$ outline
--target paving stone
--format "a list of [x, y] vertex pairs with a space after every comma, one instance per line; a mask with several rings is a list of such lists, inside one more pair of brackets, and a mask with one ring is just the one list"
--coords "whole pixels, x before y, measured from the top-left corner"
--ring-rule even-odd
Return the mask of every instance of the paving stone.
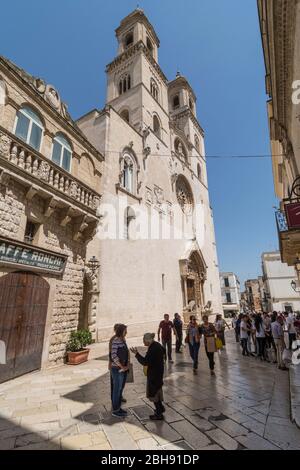
[[184, 417], [195, 414], [195, 412], [196, 411], [192, 410], [183, 404], [183, 403], [175, 401], [173, 401], [168, 403], [169, 406], [180, 414]]
[[130, 415], [124, 420], [123, 424], [126, 430], [135, 442], [143, 439], [151, 438], [149, 433], [141, 423], [134, 415]]
[[236, 437], [236, 440], [246, 448], [250, 450], [279, 450], [279, 447], [278, 447], [254, 433], [250, 433], [246, 436], [240, 436]]
[[234, 437], [242, 435], [247, 435], [249, 431], [244, 427], [238, 424], [230, 419], [227, 419], [223, 420], [219, 420], [213, 421], [214, 425], [221, 429], [229, 435], [229, 436]]
[[24, 447], [19, 447], [13, 450], [21, 451], [25, 450], [29, 451], [36, 450], [60, 450], [60, 444], [58, 443], [48, 441], [44, 441], [44, 442], [37, 443], [28, 445]]
[[192, 415], [187, 417], [187, 420], [190, 422], [197, 428], [201, 431], [207, 431], [215, 428], [215, 425], [213, 424], [209, 421], [200, 417], [201, 416], [196, 415]]
[[249, 421], [249, 415], [246, 415], [240, 412], [237, 412], [233, 413], [229, 413], [227, 417], [234, 421], [242, 425], [246, 422]]
[[149, 415], [153, 414], [153, 409], [150, 407], [146, 405], [142, 405], [144, 406], [139, 406], [133, 407], [131, 408], [132, 412], [136, 415], [138, 419], [143, 420], [147, 420], [149, 419]]
[[220, 411], [213, 408], [208, 407], [208, 408], [201, 409], [197, 410], [196, 411], [195, 413], [201, 417], [202, 417], [208, 420], [211, 417], [217, 417], [221, 415], [221, 413]]
[[[150, 432], [160, 445], [165, 445], [171, 442], [173, 442], [178, 441], [182, 439], [182, 436], [177, 432], [167, 423], [163, 421], [153, 421], [149, 422], [145, 425], [146, 429]], [[177, 423], [172, 423], [175, 424]]]
[[172, 427], [182, 436], [184, 440], [196, 450], [198, 450], [205, 447], [211, 443], [210, 439], [207, 438], [207, 436], [197, 429], [197, 428], [187, 421], [180, 421], [178, 422], [172, 423]]
[[138, 449], [138, 446], [127, 431], [125, 427], [122, 423], [111, 420], [111, 422], [102, 423], [103, 430], [113, 450], [134, 450]]
[[187, 442], [183, 441], [179, 441], [172, 444], [165, 445], [160, 448], [163, 450], [171, 451], [174, 450], [193, 450], [193, 449]]
[[49, 432], [47, 431], [42, 431], [44, 432], [36, 433], [30, 433], [21, 435], [16, 438], [15, 447], [23, 447], [32, 444], [43, 442], [48, 440], [49, 436]]
[[144, 450], [158, 450], [159, 448], [158, 443], [154, 438], [150, 437], [142, 439], [141, 439], [137, 441], [137, 442], [139, 449]]
[[93, 443], [92, 438], [90, 434], [86, 433], [87, 434], [73, 435], [72, 435], [61, 438], [61, 445], [62, 449], [76, 450], [91, 446], [93, 445]]
[[203, 405], [201, 402], [202, 401], [194, 398], [194, 397], [186, 395], [184, 395], [178, 397], [178, 401], [179, 401], [185, 405], [188, 408], [193, 411], [200, 409]]
[[174, 409], [167, 405], [165, 405], [166, 412], [164, 414], [165, 421], [168, 423], [171, 423], [182, 420], [182, 415], [175, 411]]
[[224, 450], [224, 449], [217, 445], [213, 444], [214, 445], [210, 445], [201, 449], [201, 451], [215, 451]]
[[252, 419], [254, 419], [259, 422], [263, 424], [267, 424], [266, 423], [268, 416], [258, 412], [251, 414], [250, 417]]
[[298, 448], [300, 448], [300, 444], [299, 433], [291, 432], [291, 426], [287, 426], [280, 424], [275, 424], [268, 423], [265, 429], [264, 438], [273, 442], [278, 445], [282, 448], [287, 449], [291, 446]]
[[249, 419], [249, 420], [243, 423], [243, 426], [253, 432], [263, 437], [264, 436], [265, 424], [259, 422], [253, 419]]
[[16, 439], [15, 437], [11, 437], [6, 439], [0, 440], [0, 450], [10, 450], [14, 448], [15, 447], [15, 443]]
[[226, 450], [237, 450], [238, 448], [238, 443], [227, 434], [220, 429], [213, 429], [215, 430], [208, 431], [206, 434], [214, 441]]

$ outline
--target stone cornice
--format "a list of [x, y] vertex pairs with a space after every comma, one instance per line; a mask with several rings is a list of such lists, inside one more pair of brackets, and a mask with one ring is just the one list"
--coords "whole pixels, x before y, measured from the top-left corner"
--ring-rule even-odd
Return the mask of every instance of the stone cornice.
[[265, 0], [267, 1], [258, 0], [258, 6], [262, 39], [266, 70], [266, 84], [267, 92], [272, 99], [275, 119], [284, 127], [288, 128], [288, 121], [291, 108], [291, 96], [294, 64], [293, 64], [295, 40], [296, 14], [295, 6], [296, 0]]
[[140, 40], [117, 57], [110, 63], [106, 67], [106, 72], [111, 72], [115, 70], [119, 65], [123, 63], [127, 60], [135, 55], [136, 53], [141, 52], [146, 56], [150, 63], [163, 81], [167, 85], [168, 81], [166, 77], [162, 71], [159, 65], [152, 56], [149, 50], [143, 42], [144, 41]]
[[179, 119], [185, 117], [186, 117], [190, 118], [193, 123], [197, 128], [203, 138], [204, 138], [204, 131], [202, 127], [200, 125], [197, 119], [193, 113], [190, 109], [191, 108], [186, 107], [186, 108], [176, 114], [174, 114], [172, 113], [170, 117], [171, 121], [175, 122]]

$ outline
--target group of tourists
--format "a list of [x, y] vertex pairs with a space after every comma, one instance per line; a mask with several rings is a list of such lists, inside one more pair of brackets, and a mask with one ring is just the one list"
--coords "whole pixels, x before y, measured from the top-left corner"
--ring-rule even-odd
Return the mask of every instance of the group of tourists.
[[[175, 313], [173, 322], [166, 313], [158, 328], [158, 342], [155, 340], [155, 333], [146, 333], [143, 338], [143, 342], [147, 349], [145, 356], [141, 355], [137, 348], [133, 347], [129, 349], [126, 342], [127, 327], [123, 324], [115, 324], [114, 329], [114, 334], [109, 343], [109, 365], [111, 384], [112, 416], [124, 419], [128, 413], [121, 407], [126, 401], [123, 395], [124, 388], [130, 374], [130, 351], [143, 367], [147, 379], [146, 396], [154, 404], [155, 412], [149, 416], [151, 420], [162, 420], [165, 409], [163, 402], [163, 379], [165, 362], [173, 363], [172, 354], [172, 334], [176, 339], [176, 353], [181, 355], [183, 344], [183, 322], [179, 314]], [[203, 315], [201, 324], [197, 322], [197, 317], [191, 314], [189, 323], [186, 329], [185, 343], [188, 348], [192, 362], [193, 372], [197, 374], [199, 350], [202, 336], [204, 340], [204, 345], [211, 375], [215, 375], [214, 368], [215, 364], [214, 355], [216, 351], [226, 345], [224, 332], [226, 327], [230, 328], [221, 315], [217, 315], [214, 323], [209, 322], [208, 315]]]
[[[274, 311], [273, 313], [261, 313], [253, 312], [245, 314], [240, 314], [239, 316], [233, 315], [232, 321], [232, 325], [235, 331], [236, 341], [241, 343], [243, 356], [254, 356], [269, 362], [277, 363], [280, 370], [288, 370], [285, 363], [285, 357], [289, 357], [287, 350], [291, 351], [293, 342], [297, 339], [297, 335], [300, 335], [300, 316], [293, 313], [284, 312], [284, 313]], [[285, 333], [287, 333], [288, 339], [287, 345], [285, 341]]]

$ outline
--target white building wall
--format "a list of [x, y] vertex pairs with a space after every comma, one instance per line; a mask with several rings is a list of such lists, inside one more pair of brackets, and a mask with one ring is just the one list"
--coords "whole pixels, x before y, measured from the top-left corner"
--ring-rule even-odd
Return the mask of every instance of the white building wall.
[[293, 267], [281, 262], [280, 252], [271, 252], [262, 254], [263, 269], [265, 276], [265, 282], [270, 298], [271, 306], [272, 310], [280, 311], [284, 311], [287, 305], [291, 305], [294, 311], [300, 311], [300, 298], [299, 293], [296, 293], [291, 286], [291, 282], [296, 279], [295, 271]]

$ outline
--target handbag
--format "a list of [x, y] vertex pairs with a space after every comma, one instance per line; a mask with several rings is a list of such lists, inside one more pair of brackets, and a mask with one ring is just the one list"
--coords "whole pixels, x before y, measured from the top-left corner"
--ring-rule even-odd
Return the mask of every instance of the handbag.
[[220, 338], [216, 338], [216, 346], [217, 350], [218, 350], [222, 349], [223, 345], [223, 343], [221, 339]]
[[143, 372], [145, 376], [147, 376], [148, 370], [148, 366], [143, 366]]
[[209, 337], [207, 337], [206, 340], [207, 351], [210, 353], [215, 352], [217, 352], [216, 341], [215, 337], [211, 336]]
[[128, 367], [129, 367], [129, 368], [126, 374], [127, 374], [126, 377], [126, 383], [132, 383], [134, 382], [133, 365], [131, 362]]

